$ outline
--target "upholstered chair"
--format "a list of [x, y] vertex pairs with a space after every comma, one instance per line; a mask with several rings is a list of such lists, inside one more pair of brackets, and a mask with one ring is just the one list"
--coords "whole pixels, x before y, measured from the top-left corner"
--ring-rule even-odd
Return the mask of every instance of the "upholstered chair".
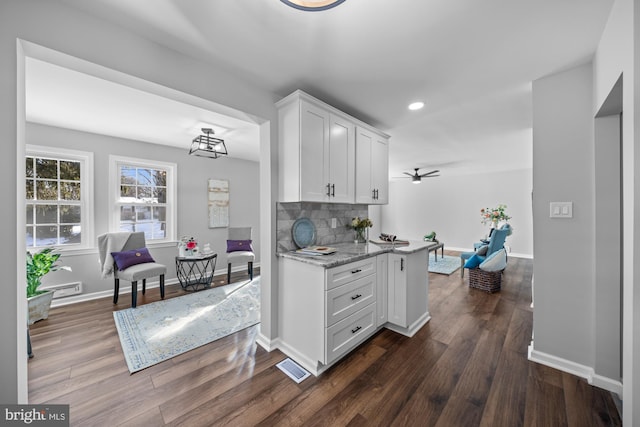
[[[466, 261], [474, 255], [478, 255], [482, 259], [484, 259], [495, 252], [503, 248], [506, 238], [511, 232], [511, 228], [503, 228], [501, 229], [494, 229], [490, 236], [488, 244], [484, 245], [477, 245], [476, 251], [472, 252], [465, 252], [461, 253], [461, 277], [464, 277], [464, 265]], [[484, 248], [484, 247], [486, 247], [486, 253]]]
[[227, 254], [227, 261], [228, 265], [227, 278], [227, 283], [230, 283], [231, 279], [231, 269], [233, 263], [247, 263], [248, 273], [251, 279], [253, 279], [253, 264], [255, 257], [252, 245], [252, 227], [228, 227]]
[[155, 262], [147, 251], [145, 237], [143, 232], [117, 232], [104, 234], [98, 237], [99, 254], [103, 277], [108, 277], [112, 272], [114, 279], [114, 292], [113, 303], [117, 304], [119, 293], [119, 284], [121, 279], [131, 282], [131, 306], [135, 308], [137, 304], [137, 283], [142, 279], [142, 295], [146, 293], [146, 279], [159, 275], [161, 299], [164, 299], [164, 280], [166, 272], [166, 266]]

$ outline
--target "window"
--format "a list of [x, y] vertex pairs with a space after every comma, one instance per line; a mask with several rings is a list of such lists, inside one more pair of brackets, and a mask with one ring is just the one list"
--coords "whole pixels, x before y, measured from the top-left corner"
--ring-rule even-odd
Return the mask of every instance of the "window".
[[91, 153], [56, 148], [27, 145], [26, 154], [26, 244], [29, 249], [47, 246], [54, 246], [64, 249], [74, 249], [93, 247], [93, 207], [92, 190], [93, 184], [90, 172], [93, 168], [93, 157]]
[[177, 165], [170, 163], [152, 161], [111, 156], [111, 175], [112, 188], [111, 192], [114, 202], [114, 208], [112, 212], [112, 231], [144, 231], [146, 240], [158, 242], [167, 241], [175, 241], [175, 181]]

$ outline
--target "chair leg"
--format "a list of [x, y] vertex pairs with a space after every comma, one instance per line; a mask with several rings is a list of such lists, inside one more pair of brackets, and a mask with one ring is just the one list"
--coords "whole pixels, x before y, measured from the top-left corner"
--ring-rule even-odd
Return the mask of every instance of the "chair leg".
[[464, 261], [461, 257], [461, 278], [465, 277], [464, 276]]
[[142, 294], [144, 295], [146, 291], [146, 279], [143, 279], [142, 282]]
[[228, 263], [227, 278], [227, 284], [230, 284], [231, 280], [231, 263]]
[[164, 281], [165, 278], [163, 273], [161, 276], [160, 274], [160, 287], [161, 299], [164, 299], [165, 294]]
[[131, 281], [131, 287], [132, 303], [132, 307], [135, 308], [137, 304], [137, 281], [133, 281], [132, 283]]
[[119, 293], [119, 280], [120, 279], [116, 278], [114, 280], [114, 290], [113, 303], [116, 304], [117, 304]]
[[251, 280], [253, 280], [253, 262], [248, 262], [248, 270], [250, 277]]

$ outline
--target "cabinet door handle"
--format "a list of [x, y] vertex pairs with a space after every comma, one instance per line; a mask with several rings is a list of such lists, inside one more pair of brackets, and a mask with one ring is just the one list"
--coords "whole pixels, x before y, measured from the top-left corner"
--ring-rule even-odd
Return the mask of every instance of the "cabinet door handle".
[[378, 189], [374, 190], [376, 191], [376, 197], [375, 197], [377, 201], [379, 198], [379, 191]]
[[326, 195], [330, 197], [331, 195], [330, 190], [330, 186], [331, 186], [329, 182], [326, 186], [327, 190], [326, 191]]
[[352, 300], [355, 300], [363, 296], [360, 294], [356, 294], [356, 295], [351, 297]]
[[356, 328], [351, 330], [352, 333], [356, 333], [357, 332], [361, 329], [363, 328], [361, 326], [357, 326]]
[[378, 190], [376, 189], [372, 190], [374, 191], [374, 200], [377, 200], [378, 198], [378, 192], [377, 194]]
[[376, 198], [376, 191], [374, 188], [372, 191], [372, 199], [375, 200]]
[[335, 184], [331, 184], [331, 196], [334, 197], [335, 197]]
[[404, 271], [404, 258], [401, 258], [401, 265], [400, 270], [403, 271]]
[[361, 269], [357, 269], [350, 272], [353, 274], [354, 274], [358, 273], [362, 271]]

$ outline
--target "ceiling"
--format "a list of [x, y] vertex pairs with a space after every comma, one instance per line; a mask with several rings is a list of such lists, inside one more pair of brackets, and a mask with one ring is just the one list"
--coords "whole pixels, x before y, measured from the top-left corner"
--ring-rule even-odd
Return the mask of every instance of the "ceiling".
[[[397, 176], [416, 167], [437, 168], [444, 174], [501, 171], [532, 167], [532, 128], [531, 81], [591, 60], [612, 5], [613, 0], [348, 0], [333, 9], [320, 12], [304, 12], [287, 6], [279, 0], [63, 0], [65, 3], [126, 28], [160, 44], [224, 68], [281, 97], [299, 88], [391, 135], [390, 176]], [[150, 95], [81, 77], [86, 86], [74, 91], [75, 81], [66, 89], [77, 93], [55, 98], [57, 112], [68, 108], [60, 100], [83, 106], [79, 97], [97, 92], [115, 94], [98, 116], [115, 119], [126, 132], [120, 136], [152, 142], [189, 145], [201, 123], [220, 126], [219, 132], [233, 155], [235, 135], [246, 144], [257, 144], [256, 131], [202, 110], [168, 100], [149, 99]], [[49, 109], [44, 100], [38, 112], [28, 113], [28, 119], [56, 125]], [[84, 117], [85, 130], [105, 133], [104, 129], [114, 129], [113, 123], [89, 125], [95, 119]], [[426, 102], [422, 111], [408, 111], [407, 105], [417, 99]], [[55, 84], [45, 80], [33, 96]], [[53, 79], [55, 73], [44, 70], [38, 79]], [[254, 161], [257, 150], [247, 149], [248, 157]], [[126, 99], [130, 110], [123, 111], [122, 99]], [[28, 93], [27, 104], [38, 102]], [[72, 126], [67, 118], [64, 127]]]

